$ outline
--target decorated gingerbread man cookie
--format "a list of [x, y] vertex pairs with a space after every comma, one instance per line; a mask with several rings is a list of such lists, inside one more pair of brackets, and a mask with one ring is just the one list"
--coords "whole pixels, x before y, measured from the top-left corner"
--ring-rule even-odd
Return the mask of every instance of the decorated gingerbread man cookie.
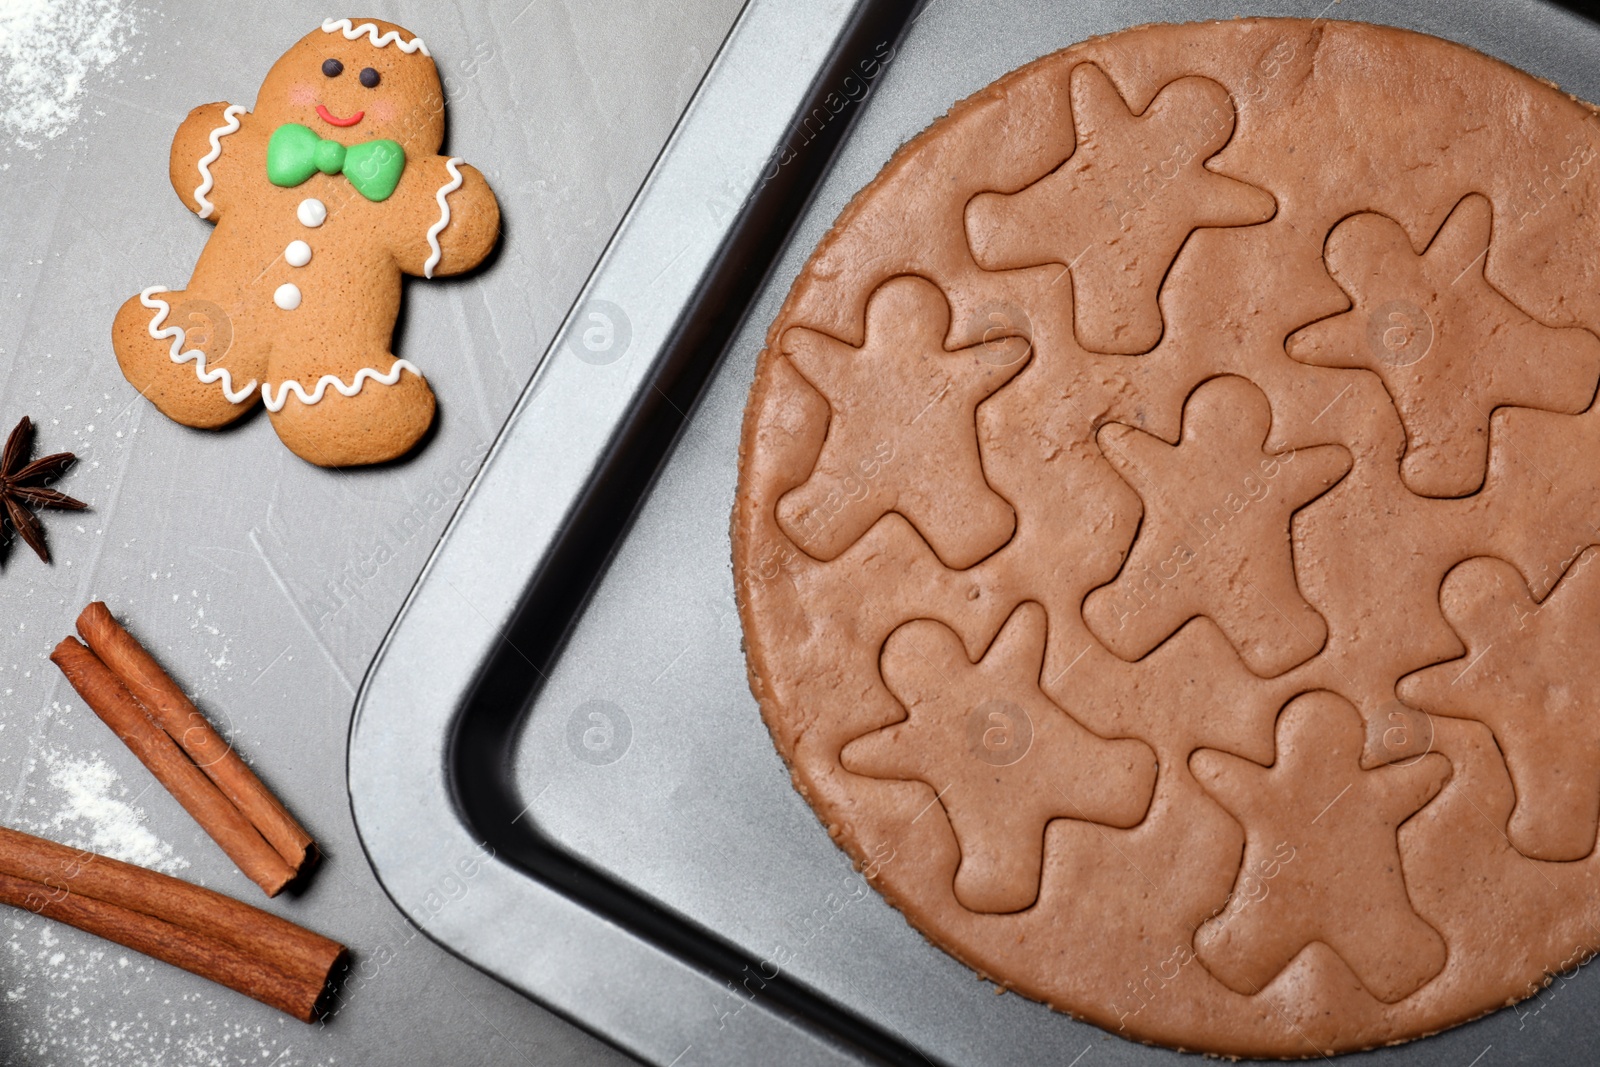
[[331, 19], [296, 43], [267, 73], [253, 111], [220, 102], [192, 110], [173, 139], [170, 180], [186, 207], [217, 224], [184, 291], [152, 286], [123, 304], [113, 326], [113, 346], [128, 381], [168, 416], [190, 427], [215, 428], [234, 422], [262, 400], [280, 437], [291, 450], [312, 463], [330, 467], [378, 463], [404, 454], [424, 435], [433, 420], [435, 399], [419, 368], [389, 351], [405, 273], [430, 278], [466, 272], [483, 261], [497, 241], [500, 210], [484, 176], [458, 159], [439, 155], [445, 123], [441, 81], [425, 43], [410, 32], [381, 21]]

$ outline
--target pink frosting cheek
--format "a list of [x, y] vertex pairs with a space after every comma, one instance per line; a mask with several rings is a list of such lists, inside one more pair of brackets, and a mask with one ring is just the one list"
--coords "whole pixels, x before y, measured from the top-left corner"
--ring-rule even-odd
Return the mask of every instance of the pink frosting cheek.
[[378, 123], [385, 124], [393, 121], [398, 116], [398, 109], [394, 103], [387, 99], [379, 99], [368, 109]]
[[317, 101], [316, 90], [310, 83], [299, 83], [290, 87], [287, 95], [290, 103], [301, 106], [314, 107]]

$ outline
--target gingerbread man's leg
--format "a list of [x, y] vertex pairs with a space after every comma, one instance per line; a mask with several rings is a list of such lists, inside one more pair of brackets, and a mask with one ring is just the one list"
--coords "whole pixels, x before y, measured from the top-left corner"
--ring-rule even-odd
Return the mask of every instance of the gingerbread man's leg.
[[281, 440], [300, 457], [320, 466], [337, 467], [383, 462], [404, 455], [421, 439], [431, 425], [436, 406], [433, 393], [415, 366], [388, 353], [386, 340], [371, 336], [363, 346], [359, 334], [334, 338], [290, 335], [276, 339], [269, 359], [264, 397], [274, 427]]
[[200, 428], [217, 428], [235, 421], [254, 407], [266, 368], [266, 344], [255, 339], [240, 318], [194, 289], [173, 292], [155, 285], [124, 302], [113, 323], [113, 349], [128, 381], [167, 415], [182, 424]]

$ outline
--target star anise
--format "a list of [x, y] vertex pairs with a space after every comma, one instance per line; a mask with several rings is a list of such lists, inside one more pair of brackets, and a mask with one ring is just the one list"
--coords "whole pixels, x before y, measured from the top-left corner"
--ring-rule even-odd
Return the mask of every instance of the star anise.
[[[68, 452], [57, 453], [23, 464], [32, 447], [33, 425], [28, 417], [23, 417], [10, 434], [0, 455], [0, 535], [4, 535], [8, 526], [19, 534], [24, 542], [47, 564], [50, 560], [42, 526], [33, 510], [43, 506], [82, 511], [89, 505], [48, 487], [44, 484], [61, 476], [75, 461], [75, 454]], [[0, 536], [0, 545], [10, 538]]]

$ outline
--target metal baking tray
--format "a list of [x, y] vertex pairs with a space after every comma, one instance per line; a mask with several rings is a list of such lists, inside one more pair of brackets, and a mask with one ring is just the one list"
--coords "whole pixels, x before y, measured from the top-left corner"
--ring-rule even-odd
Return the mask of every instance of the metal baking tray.
[[[806, 257], [846, 203], [902, 145], [959, 100], [1020, 64], [1093, 35], [1147, 22], [1261, 15], [1359, 19], [1416, 29], [1472, 45], [1594, 101], [1600, 98], [1600, 27], [1543, 0], [1081, 0], [1072, 4], [1004, 0], [751, 0], [525, 393], [380, 651], [359, 696], [350, 745], [349, 786], [362, 841], [387, 892], [425, 933], [464, 958], [650, 1064], [1150, 1064], [1183, 1062], [1185, 1054], [1137, 1045], [990, 986], [927, 942], [869, 888], [792, 788], [747, 688], [727, 539], [742, 409], [764, 333]], [[1347, 1057], [1348, 1062], [1486, 1067], [1502, 1063], [1586, 1062], [1600, 1035], [1600, 982], [1575, 970], [1526, 1003], [1419, 1042]]]

